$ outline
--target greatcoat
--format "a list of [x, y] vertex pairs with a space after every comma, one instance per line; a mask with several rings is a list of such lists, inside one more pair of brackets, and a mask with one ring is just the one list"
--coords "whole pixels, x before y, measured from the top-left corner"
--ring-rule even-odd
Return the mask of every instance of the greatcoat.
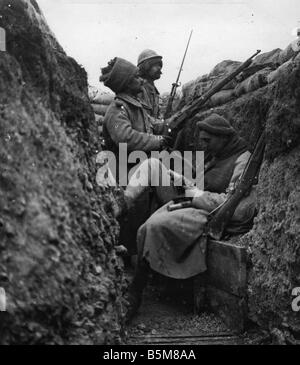
[[[192, 188], [195, 194], [193, 200], [193, 207], [170, 211], [167, 208], [172, 202], [167, 203], [158, 210], [140, 227], [137, 237], [138, 254], [141, 260], [143, 257], [150, 265], [152, 269], [166, 276], [178, 279], [185, 279], [198, 274], [206, 270], [206, 250], [207, 240], [203, 234], [207, 219], [208, 214], [225, 200], [229, 191], [237, 182], [241, 176], [251, 154], [249, 151], [241, 150], [239, 152], [231, 154], [225, 154], [220, 158], [210, 163], [205, 172], [205, 188], [204, 192], [200, 192], [197, 188]], [[230, 222], [235, 226], [240, 226], [252, 220], [255, 212], [255, 188], [252, 188], [250, 195], [242, 200], [236, 210]]]
[[148, 80], [144, 79], [144, 81], [142, 89], [143, 89], [141, 93], [139, 94], [139, 98], [150, 108], [149, 112], [151, 116], [155, 118], [159, 118], [160, 116], [159, 95], [160, 95], [158, 91], [153, 82], [151, 82]]
[[[119, 176], [119, 143], [126, 143], [128, 154], [133, 151], [144, 151], [147, 155], [152, 151], [159, 151], [161, 148], [161, 137], [167, 125], [165, 122], [152, 117], [148, 113], [150, 109], [139, 100], [129, 95], [120, 92], [111, 103], [105, 115], [104, 122], [103, 133], [107, 150], [112, 151], [116, 157], [117, 164], [115, 180], [119, 182], [127, 180], [127, 174], [135, 165], [127, 163], [127, 170], [126, 177], [124, 169], [122, 169], [123, 176]], [[136, 253], [136, 234], [137, 230], [140, 226], [149, 216], [151, 208], [151, 201], [149, 194], [145, 194], [138, 199], [134, 209], [130, 211], [121, 226], [120, 239], [127, 248], [130, 255]]]

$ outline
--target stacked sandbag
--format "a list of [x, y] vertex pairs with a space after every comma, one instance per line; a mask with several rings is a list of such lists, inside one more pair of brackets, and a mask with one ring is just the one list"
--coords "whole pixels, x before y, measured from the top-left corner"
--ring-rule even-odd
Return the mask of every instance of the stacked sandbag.
[[279, 48], [274, 49], [274, 50], [257, 55], [253, 61], [251, 65], [251, 66], [264, 64], [262, 65], [270, 64], [279, 65], [280, 63], [279, 59], [282, 51], [280, 48]]
[[295, 41], [291, 43], [285, 48], [285, 49], [280, 52], [279, 57], [279, 61], [280, 65], [284, 64], [285, 63], [289, 60], [296, 56], [299, 51], [299, 48], [297, 44], [299, 42]]
[[271, 71], [276, 69], [280, 64], [278, 60], [281, 51], [282, 50], [278, 48], [268, 52], [264, 53], [257, 56], [255, 58], [252, 62], [250, 66], [243, 70], [240, 74], [236, 76], [236, 80], [240, 83], [260, 71], [266, 69]]
[[98, 94], [98, 90], [95, 86], [89, 85], [88, 86], [88, 96], [91, 103], [92, 101], [96, 96]]
[[[183, 97], [179, 105], [191, 103], [195, 99], [201, 96], [241, 65], [241, 62], [229, 60], [224, 60], [215, 66], [212, 71], [208, 74], [203, 75], [183, 85], [182, 89]], [[221, 105], [218, 103], [225, 102], [231, 100], [233, 94], [232, 92], [236, 85], [237, 85], [237, 81], [234, 79], [223, 87], [221, 91], [230, 90], [226, 93], [221, 93], [212, 100], [210, 105]]]
[[225, 104], [230, 101], [235, 97], [235, 94], [234, 89], [231, 89], [227, 90], [222, 90], [213, 95], [210, 99], [208, 103], [208, 107], [214, 107]]
[[93, 103], [91, 104], [95, 114], [99, 115], [100, 116], [104, 116], [108, 107], [108, 105], [103, 104], [99, 104]]
[[[251, 65], [227, 84], [207, 102], [207, 107], [215, 107], [227, 103], [235, 97], [239, 97], [243, 95], [254, 91], [276, 80], [291, 69], [291, 64], [282, 61], [286, 60], [297, 57], [297, 48], [294, 41], [284, 50], [277, 48], [269, 52], [266, 52], [256, 56]], [[182, 89], [183, 97], [180, 103], [181, 106], [188, 104], [205, 93], [219, 82], [238, 68], [241, 64], [241, 62], [226, 60], [216, 65], [210, 73], [199, 77], [184, 85]], [[300, 55], [299, 60], [300, 63]]]
[[294, 64], [293, 60], [290, 60], [284, 63], [279, 67], [275, 70], [270, 73], [267, 78], [267, 81], [269, 84], [279, 80], [282, 77], [288, 77], [288, 76], [291, 72], [294, 66]]
[[234, 92], [237, 97], [239, 97], [244, 94], [254, 91], [264, 86], [268, 83], [268, 78], [267, 80], [268, 75], [272, 72], [271, 68], [264, 68], [264, 69], [257, 72], [240, 83], [235, 87]]
[[91, 101], [91, 105], [94, 111], [95, 115], [95, 119], [98, 123], [99, 127], [99, 132], [102, 133], [102, 127], [104, 119], [104, 117], [109, 105], [114, 98], [114, 94], [102, 93], [100, 94], [95, 96]]
[[195, 84], [195, 80], [192, 80], [186, 83], [182, 86], [182, 99], [180, 103], [181, 104], [187, 104], [191, 101], [193, 93], [192, 91], [194, 88]]
[[[159, 100], [160, 116], [158, 117], [162, 118], [165, 114], [166, 109], [169, 101], [170, 95], [170, 93], [169, 92], [165, 92], [160, 95]], [[177, 111], [179, 107], [179, 103], [180, 103], [182, 99], [182, 95], [180, 91], [176, 91], [176, 93], [173, 99], [172, 106], [172, 111]]]
[[107, 105], [108, 106], [114, 98], [114, 95], [112, 94], [107, 93], [103, 93], [98, 95], [91, 101], [96, 104], [105, 105]]
[[[198, 97], [202, 95], [219, 82], [238, 68], [241, 64], [241, 62], [234, 61], [228, 60], [224, 60], [216, 65], [210, 73], [199, 78], [199, 81], [196, 80], [196, 84], [194, 92], [194, 98]], [[222, 90], [233, 90], [237, 83], [235, 79], [233, 79], [222, 88]], [[223, 96], [226, 94], [223, 92]], [[231, 93], [227, 93], [228, 95]]]
[[210, 73], [209, 75], [210, 79], [212, 77], [222, 78], [226, 76], [236, 70], [241, 64], [241, 62], [237, 61], [228, 60], [224, 60], [216, 65]]
[[197, 78], [195, 81], [194, 86], [192, 90], [191, 95], [192, 99], [194, 99], [204, 94], [211, 86], [213, 82], [213, 78], [209, 78], [209, 76], [205, 74], [205, 75], [202, 76]]

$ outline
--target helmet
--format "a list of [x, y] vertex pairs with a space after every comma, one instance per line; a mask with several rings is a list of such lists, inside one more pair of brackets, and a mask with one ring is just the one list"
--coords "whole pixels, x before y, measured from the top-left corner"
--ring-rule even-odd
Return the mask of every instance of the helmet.
[[151, 59], [158, 58], [162, 59], [162, 56], [158, 55], [155, 51], [149, 49], [145, 49], [147, 50], [142, 51], [138, 58], [137, 65], [139, 66], [145, 61]]

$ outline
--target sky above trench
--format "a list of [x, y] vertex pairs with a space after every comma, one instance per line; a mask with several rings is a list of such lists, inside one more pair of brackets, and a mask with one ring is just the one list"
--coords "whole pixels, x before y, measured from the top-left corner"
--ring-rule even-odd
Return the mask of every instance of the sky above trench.
[[191, 29], [193, 33], [180, 80], [182, 84], [209, 72], [218, 63], [224, 60], [244, 61], [259, 49], [266, 53], [276, 48], [283, 49], [296, 38], [292, 31], [300, 25], [300, 0], [181, 0], [49, 0], [37, 0], [46, 18], [47, 22], [64, 50], [87, 70], [90, 85], [104, 91], [108, 90], [99, 82], [100, 68], [106, 66], [108, 61], [116, 56], [124, 58], [136, 64], [139, 53], [148, 47], [163, 56], [163, 76], [155, 83], [161, 93], [170, 91], [172, 82], [176, 79]]

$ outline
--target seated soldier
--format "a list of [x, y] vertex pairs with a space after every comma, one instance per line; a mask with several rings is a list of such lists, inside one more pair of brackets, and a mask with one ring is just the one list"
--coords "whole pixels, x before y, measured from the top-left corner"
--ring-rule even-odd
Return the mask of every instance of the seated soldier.
[[[130, 287], [128, 300], [130, 304], [127, 317], [129, 321], [140, 305], [143, 290], [147, 282], [149, 267], [155, 271], [170, 278], [185, 279], [206, 271], [206, 240], [200, 240], [207, 221], [208, 214], [225, 201], [229, 190], [238, 182], [251, 155], [247, 148], [246, 142], [241, 138], [226, 119], [216, 114], [213, 114], [196, 124], [199, 129], [199, 139], [205, 153], [210, 153], [212, 158], [204, 167], [204, 191], [185, 181], [185, 195], [192, 197], [192, 206], [178, 210], [168, 211], [170, 200], [178, 197], [178, 189], [174, 186], [167, 186], [152, 187], [161, 203], [167, 203], [159, 209], [140, 227], [137, 238], [138, 256], [138, 262], [134, 278]], [[153, 175], [166, 173], [166, 169], [158, 159], [149, 159], [142, 164], [132, 177], [125, 191], [125, 198], [128, 206], [132, 205], [137, 197], [142, 193], [145, 184], [136, 185], [137, 176], [146, 176], [150, 179]], [[236, 227], [252, 220], [255, 212], [254, 197], [254, 188], [251, 194], [240, 202], [231, 220]], [[168, 172], [176, 178], [176, 174]]]

